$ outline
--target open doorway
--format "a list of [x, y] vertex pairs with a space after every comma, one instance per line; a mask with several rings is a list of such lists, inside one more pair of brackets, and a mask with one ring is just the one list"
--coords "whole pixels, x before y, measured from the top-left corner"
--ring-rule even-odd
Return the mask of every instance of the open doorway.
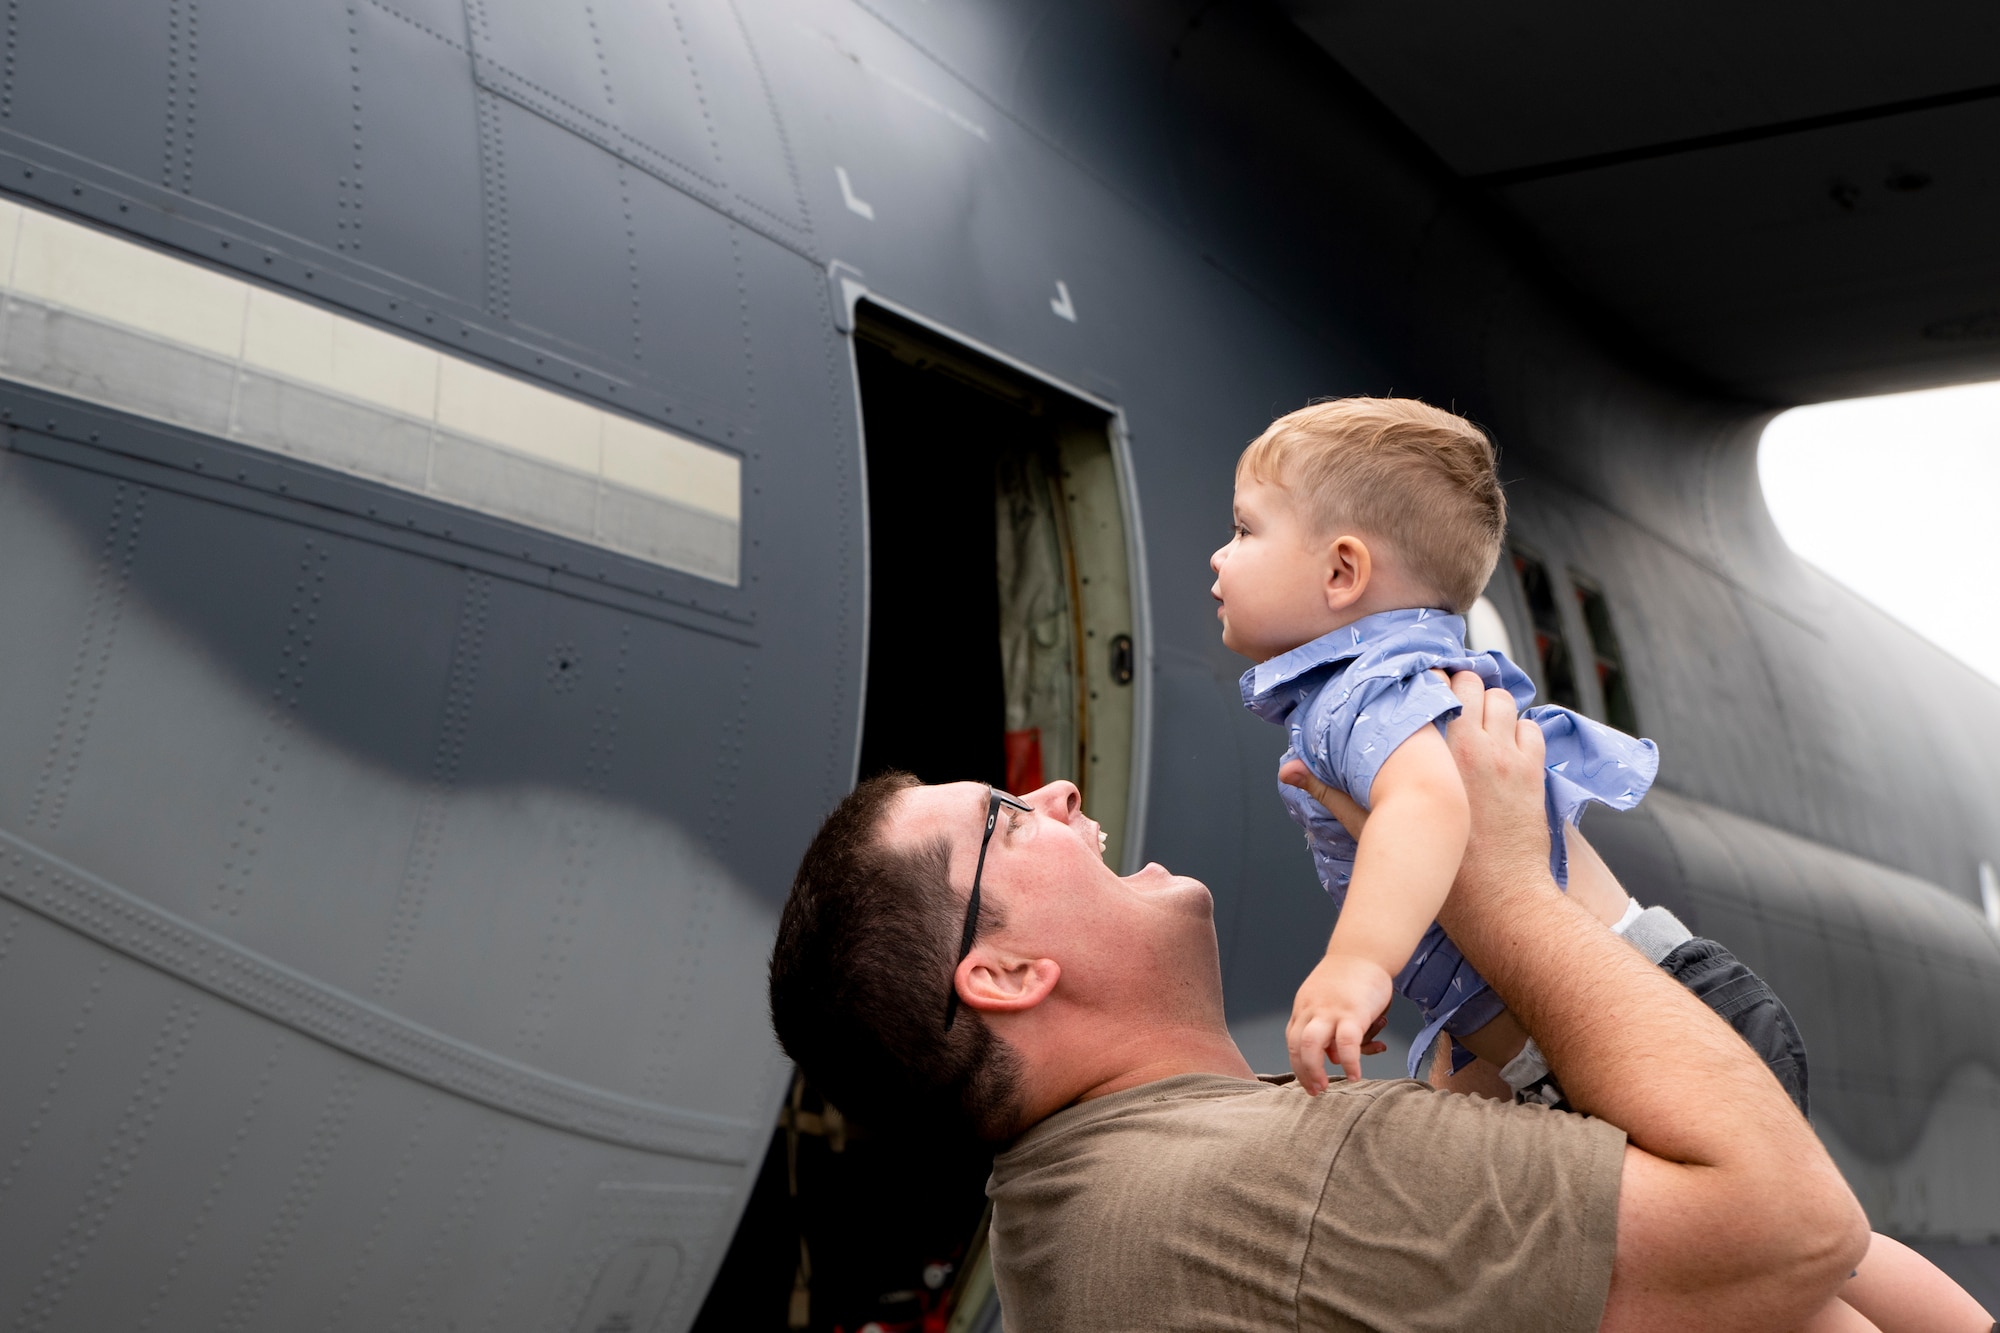
[[1134, 620], [1125, 526], [1109, 416], [1102, 409], [865, 304], [854, 330], [868, 452], [871, 566], [870, 668], [859, 776], [902, 767], [926, 781], [980, 780], [1020, 793], [1060, 778], [1077, 783], [1088, 812], [1106, 828], [1110, 863], [1121, 864], [1132, 774]]
[[[1112, 866], [1124, 860], [1133, 781], [1135, 613], [1124, 506], [1110, 413], [1094, 404], [865, 301], [856, 312], [854, 343], [868, 471], [870, 566], [869, 667], [858, 776], [902, 768], [929, 782], [972, 779], [1020, 793], [1060, 778], [1077, 783], [1087, 812], [1104, 826]], [[870, 1136], [802, 1083], [795, 1085], [729, 1254], [697, 1322], [696, 1329], [927, 1330], [977, 1332], [998, 1323], [981, 1246], [989, 1151], [959, 1134]]]

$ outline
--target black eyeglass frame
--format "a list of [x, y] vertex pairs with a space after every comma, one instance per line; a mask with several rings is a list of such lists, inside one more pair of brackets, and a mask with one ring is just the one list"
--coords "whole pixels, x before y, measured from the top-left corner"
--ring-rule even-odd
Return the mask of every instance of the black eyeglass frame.
[[1035, 808], [1019, 798], [995, 788], [990, 788], [983, 834], [961, 935], [961, 941], [950, 979], [944, 1026], [948, 1032], [953, 1026], [960, 1003], [955, 983], [956, 967], [968, 956], [976, 935], [981, 896], [981, 880], [988, 848], [997, 824], [999, 810], [1002, 805], [1032, 815]]

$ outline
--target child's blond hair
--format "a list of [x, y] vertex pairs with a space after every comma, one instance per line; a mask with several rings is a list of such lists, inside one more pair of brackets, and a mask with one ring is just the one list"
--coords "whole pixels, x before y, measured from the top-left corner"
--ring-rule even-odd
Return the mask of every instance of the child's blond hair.
[[1237, 464], [1237, 476], [1279, 486], [1291, 495], [1315, 536], [1346, 528], [1392, 546], [1414, 576], [1450, 611], [1465, 612], [1480, 595], [1499, 557], [1505, 525], [1505, 499], [1496, 474], [1494, 448], [1483, 430], [1461, 417], [1412, 399], [1353, 397], [1316, 403], [1281, 417], [1245, 449]]

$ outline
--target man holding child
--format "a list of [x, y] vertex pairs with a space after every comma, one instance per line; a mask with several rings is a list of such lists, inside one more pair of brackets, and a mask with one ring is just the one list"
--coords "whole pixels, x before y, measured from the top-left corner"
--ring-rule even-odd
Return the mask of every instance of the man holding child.
[[[1122, 878], [1101, 860], [1101, 835], [1067, 782], [1015, 797], [972, 782], [928, 787], [897, 773], [863, 782], [828, 818], [799, 867], [771, 963], [772, 1019], [787, 1050], [828, 1098], [859, 1119], [948, 1114], [1004, 1148], [993, 1163], [991, 1255], [1010, 1330], [1350, 1328], [1503, 1330], [1893, 1328], [1881, 1312], [1899, 1307], [1911, 1327], [1988, 1329], [1991, 1317], [1914, 1254], [1870, 1233], [1863, 1213], [1791, 1097], [1752, 1047], [1688, 990], [1556, 884], [1541, 729], [1520, 717], [1515, 697], [1461, 670], [1447, 684], [1456, 705], [1438, 747], [1462, 790], [1466, 829], [1435, 920], [1554, 1073], [1569, 1110], [1434, 1090], [1412, 1080], [1337, 1081], [1318, 1093], [1254, 1076], [1224, 1026], [1220, 967], [1208, 888], [1155, 864]], [[1309, 773], [1290, 778], [1359, 838], [1370, 812]]]

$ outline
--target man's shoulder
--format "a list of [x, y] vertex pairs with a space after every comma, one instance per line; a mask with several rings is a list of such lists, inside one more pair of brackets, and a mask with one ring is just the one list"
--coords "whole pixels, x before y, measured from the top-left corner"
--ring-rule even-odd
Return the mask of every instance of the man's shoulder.
[[1174, 1212], [1211, 1206], [1217, 1193], [1234, 1194], [1250, 1182], [1267, 1196], [1317, 1190], [1351, 1122], [1383, 1097], [1390, 1084], [1337, 1085], [1316, 1099], [1292, 1087], [1222, 1075], [1184, 1075], [1153, 1082], [1067, 1108], [1036, 1125], [996, 1158], [989, 1190], [997, 1207], [1018, 1216], [1041, 1215], [1053, 1226], [1090, 1228], [1090, 1214], [1120, 1212], [1145, 1198], [1147, 1209]]
[[1240, 1139], [1254, 1146], [1264, 1133], [1280, 1126], [1303, 1128], [1351, 1119], [1402, 1081], [1374, 1081], [1335, 1085], [1321, 1098], [1310, 1097], [1288, 1082], [1213, 1074], [1176, 1075], [1073, 1105], [1048, 1117], [1022, 1135], [995, 1159], [996, 1181], [1091, 1152], [1149, 1152], [1148, 1143], [1161, 1139], [1197, 1139], [1211, 1143]]
[[1410, 1124], [1413, 1137], [1428, 1133], [1429, 1117], [1417, 1110], [1439, 1095], [1410, 1079], [1336, 1083], [1316, 1098], [1292, 1086], [1214, 1075], [1169, 1078], [1066, 1109], [1035, 1126], [995, 1159], [989, 1190], [997, 1216], [1051, 1233], [1072, 1232], [1085, 1244], [1128, 1217], [1189, 1218], [1218, 1210], [1280, 1226], [1304, 1225], [1319, 1205], [1335, 1161], [1350, 1142], [1398, 1136], [1384, 1126], [1357, 1136], [1357, 1124], [1385, 1120]]

